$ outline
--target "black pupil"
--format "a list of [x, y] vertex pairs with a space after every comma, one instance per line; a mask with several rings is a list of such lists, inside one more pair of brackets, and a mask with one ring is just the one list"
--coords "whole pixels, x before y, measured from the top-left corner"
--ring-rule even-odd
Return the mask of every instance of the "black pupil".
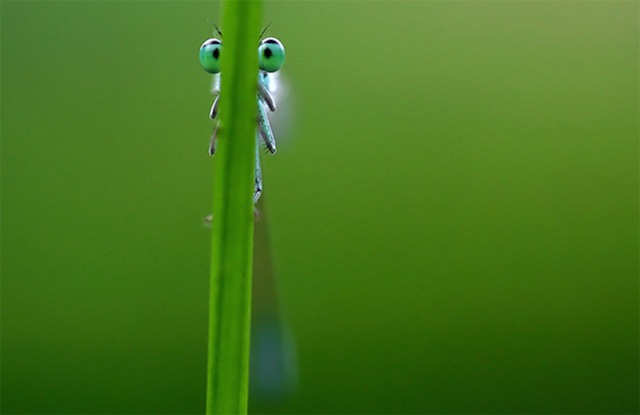
[[220, 55], [220, 51], [219, 48], [215, 48], [212, 52], [212, 55], [214, 59], [218, 59]]
[[273, 53], [270, 48], [265, 48], [264, 53], [265, 58], [269, 59], [271, 57]]

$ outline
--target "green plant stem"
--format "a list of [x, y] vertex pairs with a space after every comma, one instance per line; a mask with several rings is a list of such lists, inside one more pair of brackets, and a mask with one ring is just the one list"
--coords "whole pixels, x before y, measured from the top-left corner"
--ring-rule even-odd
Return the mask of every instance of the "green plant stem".
[[256, 126], [257, 48], [261, 15], [261, 2], [257, 0], [226, 0], [222, 6], [222, 19], [224, 38], [224, 50], [221, 61], [220, 121], [214, 180], [213, 219], [210, 300], [209, 335], [206, 414], [247, 414], [248, 388], [253, 240], [253, 194]]

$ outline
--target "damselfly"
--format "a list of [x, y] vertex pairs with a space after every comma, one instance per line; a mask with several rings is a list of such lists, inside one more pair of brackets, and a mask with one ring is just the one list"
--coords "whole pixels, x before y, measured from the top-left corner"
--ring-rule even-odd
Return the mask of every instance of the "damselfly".
[[[263, 198], [260, 203], [260, 217], [256, 224], [254, 242], [254, 266], [253, 303], [251, 346], [251, 389], [253, 398], [267, 402], [275, 402], [287, 397], [295, 387], [296, 371], [295, 345], [290, 331], [282, 315], [278, 294], [277, 282], [269, 242], [267, 213]], [[267, 113], [267, 109], [272, 112], [276, 111], [275, 97], [275, 75], [284, 63], [285, 53], [282, 43], [277, 38], [269, 37], [260, 42], [258, 48], [259, 72], [257, 86], [257, 123], [255, 161], [255, 184], [253, 201], [257, 204], [262, 191], [262, 183], [259, 151], [261, 139], [270, 153], [275, 153], [276, 145], [270, 122]], [[209, 154], [214, 155], [216, 148], [216, 140], [219, 127], [216, 118], [218, 110], [218, 100], [220, 89], [220, 62], [223, 42], [217, 38], [211, 38], [204, 42], [200, 49], [200, 62], [204, 70], [214, 75], [213, 93], [216, 97], [210, 111], [210, 118], [216, 121], [209, 148]], [[210, 215], [205, 218], [205, 223], [211, 225], [214, 218]]]
[[[267, 113], [267, 108], [272, 112], [276, 111], [276, 104], [272, 93], [273, 83], [273, 76], [283, 65], [285, 58], [285, 52], [284, 47], [280, 41], [273, 37], [267, 37], [261, 41], [258, 47], [258, 58], [259, 70], [257, 86], [257, 123], [255, 161], [255, 184], [253, 202], [257, 203], [262, 191], [262, 183], [259, 148], [261, 138], [268, 150], [272, 154], [276, 152], [276, 143]], [[216, 97], [210, 111], [210, 118], [215, 120], [217, 114], [220, 85], [220, 61], [222, 49], [222, 41], [217, 38], [210, 38], [202, 44], [199, 55], [201, 64], [204, 70], [214, 75], [213, 93]], [[209, 154], [214, 155], [216, 148], [216, 140], [218, 129], [218, 123], [215, 125], [209, 148]]]

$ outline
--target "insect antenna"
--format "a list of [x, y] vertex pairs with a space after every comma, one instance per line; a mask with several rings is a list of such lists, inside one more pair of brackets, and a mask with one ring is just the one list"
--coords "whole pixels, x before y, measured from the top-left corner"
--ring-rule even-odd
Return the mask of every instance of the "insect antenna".
[[220, 35], [220, 38], [223, 38], [223, 34], [222, 33], [216, 24], [208, 18], [207, 17], [207, 22], [211, 23], [214, 27], [216, 32]]
[[260, 34], [259, 39], [260, 40], [262, 39], [265, 33], [271, 25], [272, 23], [270, 22], [263, 30]]

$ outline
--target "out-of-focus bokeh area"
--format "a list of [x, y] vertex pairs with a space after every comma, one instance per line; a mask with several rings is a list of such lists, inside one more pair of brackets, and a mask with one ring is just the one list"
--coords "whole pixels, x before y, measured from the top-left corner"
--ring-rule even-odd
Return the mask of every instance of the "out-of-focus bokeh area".
[[[251, 398], [251, 412], [308, 413], [630, 413], [638, 412], [638, 268], [639, 5], [630, 1], [575, 2], [279, 1], [264, 4], [264, 21], [288, 50], [282, 76], [288, 92], [273, 123], [280, 147], [276, 156], [264, 155], [265, 213], [282, 304], [294, 340], [289, 363], [296, 366], [294, 390], [266, 399]], [[204, 412], [210, 235], [201, 219], [211, 211], [212, 159], [206, 154], [211, 131], [209, 77], [198, 65], [198, 48], [221, 22], [218, 2], [3, 1], [1, 6], [2, 300], [2, 413], [200, 413]]]

